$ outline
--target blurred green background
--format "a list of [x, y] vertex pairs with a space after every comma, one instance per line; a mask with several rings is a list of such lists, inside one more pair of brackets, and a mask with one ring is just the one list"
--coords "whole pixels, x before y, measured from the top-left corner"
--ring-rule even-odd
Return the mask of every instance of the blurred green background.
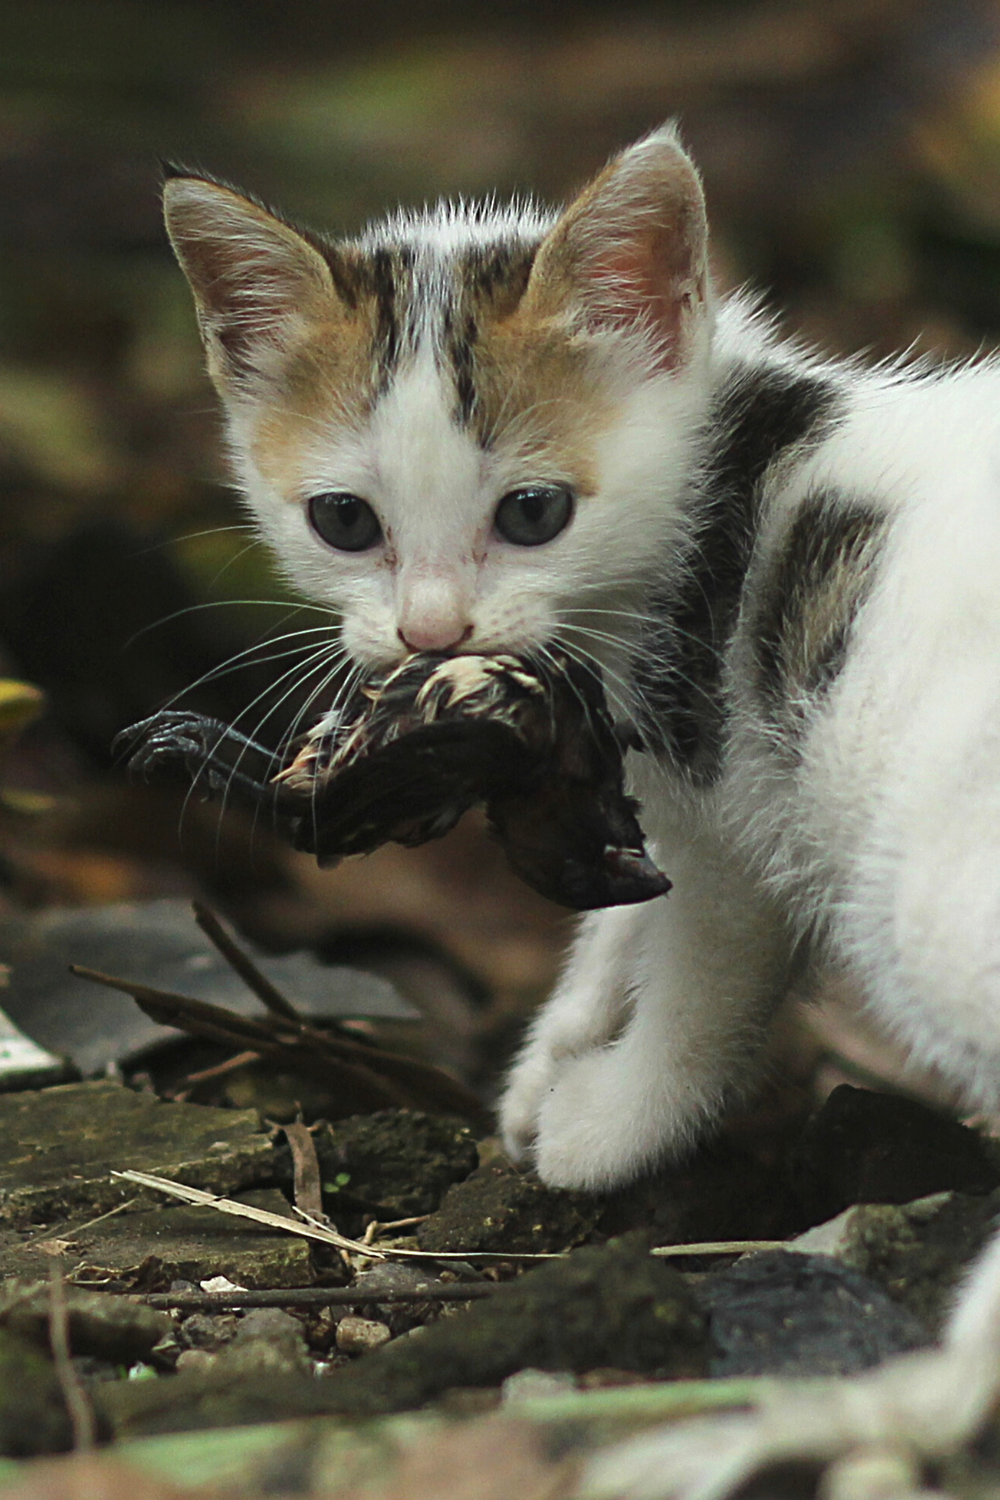
[[[320, 876], [269, 845], [267, 831], [227, 833], [191, 806], [178, 839], [179, 801], [127, 785], [109, 750], [113, 735], [268, 630], [284, 611], [227, 601], [283, 598], [227, 490], [187, 289], [170, 258], [157, 207], [161, 158], [211, 170], [318, 226], [347, 231], [398, 202], [493, 192], [567, 196], [618, 147], [674, 114], [705, 175], [721, 284], [754, 283], [802, 336], [836, 350], [921, 348], [963, 356], [1000, 334], [1000, 11], [985, 0], [803, 0], [643, 5], [502, 0], [494, 4], [233, 0], [1, 0], [0, 38], [0, 670], [41, 684], [51, 709], [8, 764], [6, 779], [57, 797], [49, 816], [7, 828], [3, 892], [16, 901], [87, 900], [205, 888], [275, 941], [313, 936], [327, 923], [419, 929], [451, 947], [484, 982], [537, 993], [551, 975], [551, 954], [565, 924], [482, 859], [475, 829], [440, 853], [389, 853], [345, 878]], [[235, 715], [274, 675], [263, 663], [189, 698], [212, 712]], [[492, 938], [483, 937], [482, 883], [492, 881]]]

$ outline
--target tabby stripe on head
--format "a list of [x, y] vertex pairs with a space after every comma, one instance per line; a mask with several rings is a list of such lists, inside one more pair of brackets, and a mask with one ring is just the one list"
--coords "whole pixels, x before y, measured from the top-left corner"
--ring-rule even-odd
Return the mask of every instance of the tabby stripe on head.
[[385, 385], [395, 368], [399, 353], [399, 328], [397, 318], [397, 306], [396, 270], [391, 253], [385, 249], [379, 249], [374, 252], [372, 267], [373, 292], [375, 303], [375, 330], [376, 348], [381, 380]]
[[888, 524], [886, 515], [869, 502], [825, 490], [811, 493], [802, 503], [767, 577], [753, 630], [758, 673], [757, 688], [769, 718], [795, 741], [806, 725], [809, 706], [828, 691], [843, 666], [853, 620], [872, 587]]
[[[476, 381], [476, 346], [479, 340], [481, 325], [500, 320], [514, 311], [524, 293], [538, 246], [496, 244], [469, 248], [456, 275], [457, 309], [445, 311], [443, 325], [445, 355], [452, 369], [456, 395], [456, 420], [465, 427], [481, 416]], [[479, 420], [477, 424], [479, 441], [485, 446], [489, 445], [489, 425]]]
[[718, 392], [708, 423], [720, 436], [699, 480], [697, 503], [704, 515], [693, 540], [679, 592], [652, 605], [663, 617], [636, 662], [635, 677], [651, 713], [644, 730], [650, 744], [667, 752], [698, 784], [709, 784], [720, 775], [726, 716], [722, 679], [724, 655], [735, 627], [745, 581], [757, 535], [762, 484], [771, 466], [792, 449], [817, 442], [827, 435], [837, 416], [837, 395], [830, 385], [819, 377], [773, 369], [736, 368]]

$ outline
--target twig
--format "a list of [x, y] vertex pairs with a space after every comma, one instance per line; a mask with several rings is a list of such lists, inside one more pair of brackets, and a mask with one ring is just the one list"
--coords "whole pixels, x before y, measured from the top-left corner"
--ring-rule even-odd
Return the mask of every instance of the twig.
[[312, 1220], [326, 1221], [322, 1199], [320, 1166], [313, 1137], [307, 1126], [300, 1120], [282, 1127], [290, 1146], [293, 1162], [293, 1188], [295, 1208]]
[[212, 1293], [143, 1293], [137, 1300], [154, 1308], [207, 1311], [230, 1308], [355, 1306], [369, 1304], [408, 1304], [426, 1302], [461, 1302], [490, 1297], [501, 1283], [478, 1282], [420, 1286], [403, 1290], [362, 1290], [356, 1287], [255, 1290]]
[[332, 1035], [322, 1034], [295, 1022], [293, 1038], [286, 1040], [274, 1032], [274, 1020], [246, 1017], [206, 1002], [110, 976], [81, 965], [69, 965], [72, 973], [130, 995], [150, 1019], [229, 1046], [248, 1044], [263, 1057], [269, 1057], [330, 1086], [333, 1081], [352, 1083], [372, 1108], [413, 1107], [413, 1100], [386, 1076], [381, 1076], [366, 1064], [369, 1057], [380, 1066], [388, 1055]]
[[362, 1255], [383, 1259], [383, 1253], [315, 1223], [304, 1223], [294, 1219], [147, 1173], [126, 1170], [121, 1172], [112, 1171], [111, 1176], [179, 1198], [193, 1205], [202, 1206], [281, 1230]]
[[93, 1409], [72, 1362], [69, 1332], [69, 1320], [60, 1256], [54, 1253], [50, 1259], [49, 1340], [56, 1373], [69, 1416], [73, 1434], [73, 1447], [75, 1452], [90, 1452], [95, 1446], [95, 1427]]
[[110, 1172], [112, 1177], [174, 1196], [194, 1205], [206, 1207], [259, 1223], [374, 1259], [405, 1258], [426, 1261], [464, 1261], [479, 1259], [505, 1262], [538, 1261], [563, 1258], [562, 1253], [470, 1251], [426, 1251], [395, 1246], [383, 1250], [347, 1238], [310, 1220], [303, 1222], [147, 1173], [127, 1170]]
[[201, 928], [232, 968], [269, 1010], [287, 1020], [298, 1023], [303, 1019], [293, 1005], [257, 967], [224, 928], [217, 915], [207, 906], [197, 900], [192, 903], [195, 919]]
[[367, 1245], [372, 1244], [378, 1235], [385, 1231], [401, 1229], [418, 1225], [426, 1221], [431, 1215], [425, 1214], [392, 1221], [379, 1221], [375, 1219], [371, 1220], [365, 1228], [363, 1236], [363, 1243]]
[[70, 1243], [78, 1235], [109, 1218], [128, 1210], [139, 1202], [139, 1198], [132, 1198], [124, 1201], [102, 1214], [77, 1225], [72, 1224], [49, 1226], [31, 1239], [22, 1242], [21, 1249], [40, 1247], [46, 1242], [56, 1238]]
[[335, 1082], [343, 1095], [346, 1086], [362, 1111], [377, 1108], [433, 1108], [479, 1122], [487, 1116], [483, 1105], [467, 1086], [435, 1066], [346, 1035], [343, 1031], [327, 1030], [269, 1014], [259, 1018], [246, 1017], [213, 1004], [102, 973], [75, 963], [69, 969], [76, 975], [130, 995], [150, 1019], [232, 1047], [252, 1049], [292, 1070], [318, 1079], [329, 1088]]
[[245, 1050], [213, 1066], [185, 1075], [185, 1083], [191, 1086], [225, 1077], [232, 1072], [251, 1064], [261, 1062], [261, 1052], [253, 1050]]
[[748, 1253], [787, 1248], [787, 1240], [735, 1240], [679, 1244], [654, 1247], [650, 1252], [653, 1256], [669, 1258], [738, 1254]]

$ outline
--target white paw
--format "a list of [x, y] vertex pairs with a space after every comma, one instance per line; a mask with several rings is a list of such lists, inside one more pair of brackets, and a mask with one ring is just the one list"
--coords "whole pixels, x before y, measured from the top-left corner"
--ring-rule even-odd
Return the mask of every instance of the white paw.
[[514, 1162], [523, 1162], [529, 1158], [537, 1132], [539, 1114], [544, 1100], [551, 1089], [557, 1065], [549, 1048], [534, 1046], [528, 1049], [513, 1069], [499, 1107], [500, 1130], [506, 1152]]
[[669, 1079], [659, 1078], [651, 1091], [630, 1070], [628, 1058], [620, 1045], [613, 1044], [564, 1061], [555, 1068], [538, 1112], [533, 1158], [542, 1180], [551, 1186], [596, 1191], [617, 1187], [662, 1158], [672, 1147], [685, 1142], [688, 1132], [671, 1105]]

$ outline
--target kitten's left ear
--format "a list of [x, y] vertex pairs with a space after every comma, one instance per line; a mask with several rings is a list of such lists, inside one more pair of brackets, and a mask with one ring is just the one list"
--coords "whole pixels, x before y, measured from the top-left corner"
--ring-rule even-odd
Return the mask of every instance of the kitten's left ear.
[[652, 333], [656, 367], [667, 371], [685, 363], [694, 332], [704, 315], [708, 301], [707, 224], [703, 194], [698, 174], [680, 145], [673, 126], [666, 126], [640, 141], [610, 163], [561, 216], [538, 251], [522, 306], [525, 312], [542, 316], [577, 306], [590, 324], [642, 325]]

